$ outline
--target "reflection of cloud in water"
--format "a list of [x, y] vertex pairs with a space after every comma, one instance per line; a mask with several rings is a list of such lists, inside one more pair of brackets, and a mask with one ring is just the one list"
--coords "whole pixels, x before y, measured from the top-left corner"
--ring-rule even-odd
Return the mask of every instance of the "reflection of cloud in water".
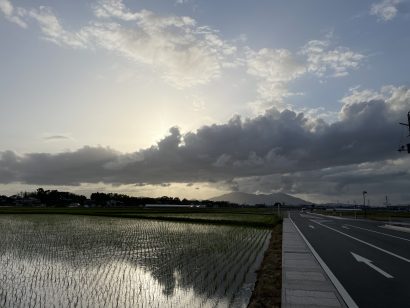
[[8, 300], [12, 300], [11, 295], [21, 290], [27, 293], [18, 296], [22, 303], [10, 302], [21, 307], [27, 300], [30, 306], [41, 298], [49, 305], [71, 306], [78, 301], [84, 305], [115, 306], [118, 300], [121, 307], [133, 306], [137, 302], [152, 306], [170, 305], [198, 307], [217, 306], [246, 306], [250, 293], [249, 287], [253, 271], [262, 257], [269, 233], [263, 230], [228, 226], [214, 226], [156, 221], [75, 216], [37, 215], [9, 215], [0, 217], [0, 267], [6, 269], [0, 277], [0, 300], [7, 295]]

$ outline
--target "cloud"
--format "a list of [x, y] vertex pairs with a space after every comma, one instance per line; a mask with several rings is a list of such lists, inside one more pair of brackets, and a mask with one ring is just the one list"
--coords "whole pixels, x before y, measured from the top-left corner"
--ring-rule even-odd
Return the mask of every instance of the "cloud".
[[409, 177], [410, 160], [405, 158], [397, 158], [373, 162], [369, 162], [305, 171], [287, 173], [276, 175], [260, 176], [236, 179], [234, 183], [240, 191], [249, 192], [259, 191], [263, 193], [282, 192], [300, 196], [314, 202], [340, 202], [354, 204], [362, 204], [362, 200], [361, 195], [363, 190], [368, 191], [368, 195], [372, 205], [382, 205], [387, 194], [391, 203], [403, 203], [407, 204], [410, 197], [407, 187], [410, 185], [410, 175]]
[[257, 90], [258, 96], [255, 102], [252, 103], [256, 110], [265, 110], [269, 107], [273, 106], [278, 109], [282, 110], [287, 107], [284, 98], [295, 95], [303, 95], [303, 93], [296, 93], [289, 90], [289, 84], [293, 81], [309, 73], [322, 78], [333, 78], [347, 76], [351, 70], [358, 69], [365, 58], [362, 54], [351, 51], [348, 47], [338, 46], [334, 47], [330, 36], [323, 40], [312, 40], [305, 44], [298, 52], [294, 53], [286, 49], [271, 49], [265, 48], [255, 51], [249, 48], [246, 51], [246, 62], [247, 73], [251, 76], [255, 77], [257, 81]]
[[[350, 98], [346, 99], [340, 111], [339, 120], [329, 124], [318, 118], [312, 130], [312, 121], [303, 114], [285, 110], [281, 112], [273, 109], [258, 117], [247, 119], [235, 117], [225, 124], [204, 126], [194, 132], [182, 134], [177, 127], [171, 128], [167, 136], [151, 147], [127, 154], [120, 153], [109, 148], [99, 147], [85, 147], [76, 151], [56, 154], [38, 153], [31, 153], [20, 155], [10, 151], [0, 152], [0, 183], [18, 182], [41, 185], [78, 185], [82, 183], [133, 184], [144, 183], [152, 185], [167, 183], [188, 183], [207, 182], [214, 183], [255, 176], [294, 174], [301, 172], [321, 172], [328, 170], [328, 179], [335, 169], [340, 175], [345, 166], [359, 166], [351, 170], [366, 172], [369, 168], [385, 161], [393, 161], [398, 158], [396, 138], [401, 134], [399, 123], [406, 115], [410, 100], [410, 90], [405, 87], [395, 87], [389, 86], [380, 89], [384, 99], [361, 101]], [[342, 183], [339, 176], [334, 182]], [[357, 92], [348, 95], [358, 95]]]
[[48, 7], [41, 6], [39, 9], [33, 9], [28, 12], [28, 16], [35, 20], [38, 24], [43, 34], [43, 38], [61, 46], [63, 45], [68, 46], [74, 48], [82, 48], [86, 47], [87, 43], [87, 38], [84, 32], [73, 32], [65, 30], [62, 25], [60, 21], [53, 11]]
[[371, 8], [370, 9], [370, 14], [376, 16], [378, 16], [377, 17], [379, 21], [383, 21], [385, 22], [394, 19], [399, 11], [399, 5], [403, 2], [399, 0], [385, 0], [383, 1], [378, 3], [372, 4]]
[[9, 151], [0, 153], [0, 183], [23, 182], [21, 183], [36, 184], [41, 183], [54, 185], [78, 185], [82, 182], [87, 183], [95, 183], [100, 176], [104, 182], [104, 165], [117, 159], [120, 153], [108, 148], [96, 147], [85, 147], [76, 151], [56, 154], [38, 153], [32, 153], [20, 156], [13, 152]]
[[388, 107], [392, 112], [403, 112], [408, 108], [410, 100], [410, 92], [408, 87], [404, 86], [397, 87], [390, 85], [386, 85], [388, 86], [384, 86], [378, 91], [366, 89], [361, 90], [360, 87], [350, 89], [349, 94], [342, 98], [341, 101], [343, 104], [341, 115], [344, 115], [346, 110], [353, 108], [357, 106], [363, 105], [363, 102], [378, 101], [383, 101]]
[[0, 10], [9, 21], [14, 23], [18, 25], [23, 28], [27, 28], [27, 24], [25, 23], [21, 17], [25, 15], [25, 11], [23, 9], [19, 8], [14, 8], [14, 7], [9, 0], [0, 0]]
[[46, 141], [55, 141], [68, 140], [72, 139], [70, 137], [63, 135], [50, 135], [52, 136], [47, 136], [43, 138]]
[[[168, 83], [178, 88], [185, 88], [208, 83], [220, 76], [223, 68], [235, 66], [233, 55], [236, 51], [236, 47], [223, 40], [216, 31], [209, 27], [197, 25], [196, 21], [190, 17], [169, 15], [163, 16], [147, 10], [132, 12], [125, 6], [121, 0], [100, 0], [94, 4], [93, 9], [96, 19], [85, 26], [76, 31], [70, 30], [63, 26], [61, 21], [51, 8], [42, 6], [37, 9], [14, 8], [8, 0], [0, 0], [0, 8], [8, 19], [25, 27], [27, 21], [33, 20], [37, 22], [43, 34], [43, 38], [61, 46], [65, 46], [73, 48], [101, 48], [113, 52], [129, 59], [139, 64], [150, 66]], [[19, 17], [13, 12], [21, 12]]]
[[344, 97], [339, 101], [345, 105], [356, 104], [365, 101], [379, 100], [383, 100], [386, 98], [382, 94], [376, 91], [368, 89], [360, 90], [360, 86], [356, 87], [354, 87], [350, 89], [349, 90], [349, 94]]
[[51, 8], [45, 6], [41, 6], [37, 9], [27, 9], [20, 7], [14, 7], [9, 0], [0, 0], [0, 9], [8, 20], [15, 23], [24, 28], [27, 28], [28, 24], [27, 23], [31, 20], [35, 20], [40, 27], [43, 34], [43, 38], [61, 46], [67, 46], [75, 48], [85, 47], [87, 39], [82, 32], [71, 32], [64, 29], [60, 21]]
[[300, 51], [301, 54], [307, 57], [307, 71], [321, 77], [340, 77], [348, 75], [350, 70], [354, 70], [358, 68], [365, 57], [364, 55], [350, 50], [349, 48], [341, 46], [333, 47], [329, 40], [312, 40], [305, 44]]
[[136, 20], [138, 17], [138, 13], [133, 13], [129, 10], [126, 7], [121, 0], [100, 0], [95, 3], [93, 7], [94, 13], [97, 17], [105, 18], [116, 17], [127, 21]]
[[92, 5], [95, 18], [86, 25], [76, 30], [68, 29], [51, 8], [43, 6], [36, 9], [14, 8], [8, 0], [0, 0], [0, 7], [8, 19], [12, 18], [16, 23], [18, 17], [21, 25], [34, 20], [39, 26], [42, 32], [43, 38], [61, 46], [76, 48], [104, 49], [151, 68], [161, 76], [163, 80], [180, 89], [206, 84], [220, 77], [225, 69], [244, 66], [248, 75], [256, 79], [258, 96], [255, 101], [256, 108], [264, 110], [273, 106], [282, 110], [286, 105], [283, 98], [293, 95], [300, 95], [289, 90], [287, 84], [309, 72], [322, 78], [346, 76], [350, 71], [358, 68], [365, 55], [351, 51], [348, 47], [339, 46], [333, 47], [330, 39], [309, 41], [300, 51], [293, 53], [286, 49], [275, 49], [263, 48], [255, 51], [248, 47], [240, 49], [235, 43], [224, 40], [218, 31], [207, 26], [199, 25], [192, 17], [169, 15], [165, 16], [146, 10], [132, 11], [120, 0], [99, 0]]
[[176, 0], [176, 2], [174, 3], [179, 4], [185, 4], [190, 2], [192, 0]]
[[82, 30], [95, 45], [119, 54], [139, 63], [151, 66], [160, 73], [163, 79], [177, 88], [191, 87], [200, 84], [205, 84], [220, 76], [224, 62], [235, 49], [220, 38], [213, 30], [196, 26], [194, 20], [186, 17], [161, 17], [149, 11], [142, 11], [138, 16], [137, 27], [127, 27], [115, 22], [96, 22]]
[[258, 82], [257, 89], [260, 99], [264, 101], [273, 102], [277, 108], [283, 107], [283, 98], [294, 94], [289, 91], [287, 86], [289, 82], [303, 75], [306, 71], [304, 64], [296, 59], [290, 51], [285, 49], [272, 49], [264, 48], [258, 51], [248, 50], [246, 56], [247, 73], [257, 78]]

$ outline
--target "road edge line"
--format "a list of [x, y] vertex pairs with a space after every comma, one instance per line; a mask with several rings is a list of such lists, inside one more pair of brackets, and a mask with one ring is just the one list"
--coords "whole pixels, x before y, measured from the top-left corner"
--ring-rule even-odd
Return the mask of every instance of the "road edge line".
[[308, 247], [311, 251], [314, 256], [331, 281], [334, 286], [345, 303], [349, 308], [358, 308], [358, 306], [343, 286], [330, 269], [316, 251], [299, 229], [289, 215], [289, 218], [292, 223], [305, 242]]

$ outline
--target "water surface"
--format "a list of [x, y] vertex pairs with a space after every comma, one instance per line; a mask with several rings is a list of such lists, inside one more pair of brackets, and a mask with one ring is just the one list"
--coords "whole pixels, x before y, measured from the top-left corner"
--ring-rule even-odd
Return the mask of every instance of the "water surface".
[[254, 272], [260, 263], [269, 240], [269, 231], [244, 227], [181, 223], [147, 220], [61, 215], [0, 215], [0, 307], [226, 307], [245, 307], [250, 297], [255, 278]]

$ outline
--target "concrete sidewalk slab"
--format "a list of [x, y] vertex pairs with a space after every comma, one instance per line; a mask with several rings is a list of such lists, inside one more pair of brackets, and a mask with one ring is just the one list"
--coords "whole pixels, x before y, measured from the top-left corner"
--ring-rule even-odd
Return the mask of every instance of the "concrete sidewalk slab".
[[284, 218], [283, 225], [282, 256], [282, 307], [319, 307], [346, 307], [343, 300], [330, 280], [292, 223], [288, 218]]

